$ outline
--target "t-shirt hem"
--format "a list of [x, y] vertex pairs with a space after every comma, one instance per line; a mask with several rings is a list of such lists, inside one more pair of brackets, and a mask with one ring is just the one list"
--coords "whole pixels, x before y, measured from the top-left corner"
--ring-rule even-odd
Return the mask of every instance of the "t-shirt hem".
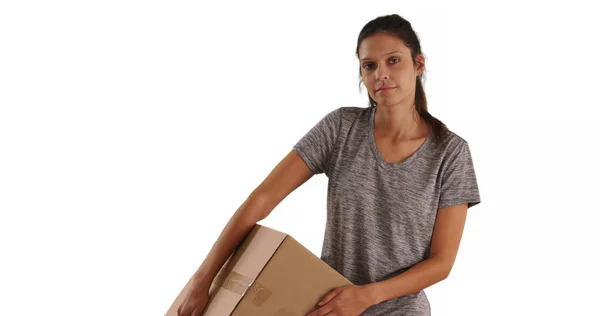
[[438, 208], [444, 208], [459, 205], [464, 203], [468, 203], [467, 208], [470, 208], [476, 205], [480, 204], [480, 200], [452, 200], [442, 203], [439, 204]]
[[319, 173], [318, 170], [312, 161], [303, 149], [298, 146], [294, 145], [293, 148], [305, 162], [309, 168], [313, 173], [313, 174], [317, 174]]

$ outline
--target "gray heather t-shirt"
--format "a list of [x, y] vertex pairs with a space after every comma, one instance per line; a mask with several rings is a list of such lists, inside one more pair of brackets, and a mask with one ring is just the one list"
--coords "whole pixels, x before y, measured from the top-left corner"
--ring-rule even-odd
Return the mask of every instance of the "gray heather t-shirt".
[[[434, 142], [431, 134], [413, 155], [399, 163], [386, 163], [377, 148], [373, 136], [374, 119], [376, 108], [342, 107], [328, 113], [293, 146], [314, 174], [324, 173], [328, 178], [327, 207], [327, 220], [321, 259], [347, 278], [356, 285], [378, 282], [400, 274], [428, 257], [437, 209], [467, 202], [470, 208], [481, 201], [473, 164], [468, 144], [464, 139], [452, 132], [444, 143]], [[419, 316], [431, 314], [429, 303], [424, 290], [372, 306], [361, 315], [372, 316]]]

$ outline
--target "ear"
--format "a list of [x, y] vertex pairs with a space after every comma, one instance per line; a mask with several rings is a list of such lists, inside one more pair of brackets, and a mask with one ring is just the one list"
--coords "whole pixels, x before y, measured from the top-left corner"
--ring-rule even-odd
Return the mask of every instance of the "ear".
[[415, 73], [416, 71], [418, 75], [420, 75], [424, 72], [425, 68], [425, 59], [423, 55], [422, 54], [418, 54], [415, 61]]

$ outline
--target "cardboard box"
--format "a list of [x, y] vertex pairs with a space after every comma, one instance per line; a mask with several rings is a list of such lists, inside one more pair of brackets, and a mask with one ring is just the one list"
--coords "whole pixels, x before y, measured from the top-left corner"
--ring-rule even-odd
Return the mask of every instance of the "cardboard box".
[[[353, 284], [290, 236], [286, 234], [262, 225], [257, 224], [228, 259], [215, 278], [209, 291], [210, 297], [207, 307], [202, 316], [303, 316], [317, 308], [316, 304], [328, 293], [336, 287]], [[177, 297], [165, 316], [177, 316], [177, 310], [187, 293], [190, 281], [186, 285]]]

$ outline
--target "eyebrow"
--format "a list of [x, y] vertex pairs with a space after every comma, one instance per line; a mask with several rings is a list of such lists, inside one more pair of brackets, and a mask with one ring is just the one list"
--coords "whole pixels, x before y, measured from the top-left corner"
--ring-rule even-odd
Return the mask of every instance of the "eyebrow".
[[[394, 53], [397, 53], [404, 54], [400, 51], [393, 51], [391, 52], [386, 54], [386, 55], [390, 55]], [[360, 60], [363, 61], [371, 58], [367, 57], [365, 57]]]

